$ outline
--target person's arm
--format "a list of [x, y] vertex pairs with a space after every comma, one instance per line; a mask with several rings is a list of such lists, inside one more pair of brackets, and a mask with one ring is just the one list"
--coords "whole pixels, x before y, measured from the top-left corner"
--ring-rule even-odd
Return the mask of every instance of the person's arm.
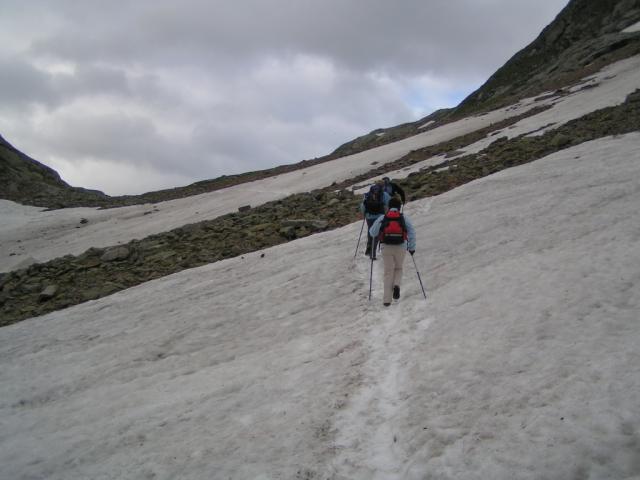
[[405, 216], [403, 216], [405, 224], [407, 231], [407, 249], [411, 252], [415, 252], [416, 246], [416, 233], [414, 228], [409, 218]]

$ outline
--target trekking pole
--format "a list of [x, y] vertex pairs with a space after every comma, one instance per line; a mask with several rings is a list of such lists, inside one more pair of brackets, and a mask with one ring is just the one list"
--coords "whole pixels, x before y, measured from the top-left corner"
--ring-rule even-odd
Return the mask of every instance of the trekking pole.
[[421, 277], [419, 272], [413, 255], [411, 255], [416, 271], [419, 281], [421, 287], [425, 300], [427, 299], [427, 298], [424, 287], [422, 282]]
[[361, 237], [363, 231], [364, 225], [366, 221], [366, 218], [363, 218], [363, 221], [358, 239], [358, 240], [356, 248], [354, 255], [354, 261], [356, 258], [357, 254]]
[[370, 277], [370, 282], [369, 297], [369, 301], [371, 300], [372, 286], [372, 281], [373, 263], [373, 254], [371, 257]]

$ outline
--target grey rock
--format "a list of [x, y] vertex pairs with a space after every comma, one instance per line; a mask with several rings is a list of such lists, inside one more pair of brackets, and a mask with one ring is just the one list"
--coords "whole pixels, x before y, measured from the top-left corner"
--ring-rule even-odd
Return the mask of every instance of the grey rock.
[[42, 288], [40, 283], [38, 282], [29, 282], [31, 283], [24, 284], [22, 287], [23, 290], [28, 293], [35, 293], [38, 291]]
[[285, 226], [287, 227], [284, 227], [279, 230], [279, 234], [283, 237], [291, 240], [296, 238], [296, 232], [294, 227], [290, 226]]
[[131, 251], [127, 247], [121, 246], [111, 248], [105, 251], [105, 252], [101, 257], [102, 262], [110, 262], [119, 260], [123, 260], [129, 257]]
[[317, 230], [321, 230], [327, 228], [329, 224], [327, 221], [323, 220], [315, 220], [311, 222], [311, 226], [315, 229]]
[[96, 257], [92, 257], [88, 259], [82, 264], [82, 267], [87, 269], [92, 268], [94, 268], [98, 266], [102, 263], [100, 259]]
[[324, 220], [314, 219], [313, 220], [307, 219], [287, 219], [282, 222], [282, 227], [299, 228], [307, 228], [313, 230], [320, 230], [325, 228], [328, 226], [328, 222]]
[[560, 133], [554, 137], [551, 141], [552, 146], [556, 147], [557, 148], [561, 148], [571, 143], [571, 138], [567, 135]]
[[58, 288], [56, 285], [49, 285], [40, 293], [39, 298], [40, 301], [45, 301], [49, 300], [55, 296], [57, 292]]

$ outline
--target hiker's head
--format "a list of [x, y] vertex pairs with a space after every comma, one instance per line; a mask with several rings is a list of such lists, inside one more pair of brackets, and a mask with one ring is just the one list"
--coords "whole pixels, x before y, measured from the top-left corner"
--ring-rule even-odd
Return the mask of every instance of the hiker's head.
[[381, 180], [386, 184], [390, 183], [390, 179], [389, 177], [385, 177]]
[[390, 199], [388, 205], [389, 209], [395, 208], [396, 209], [400, 209], [401, 205], [401, 201], [397, 198], [394, 197]]

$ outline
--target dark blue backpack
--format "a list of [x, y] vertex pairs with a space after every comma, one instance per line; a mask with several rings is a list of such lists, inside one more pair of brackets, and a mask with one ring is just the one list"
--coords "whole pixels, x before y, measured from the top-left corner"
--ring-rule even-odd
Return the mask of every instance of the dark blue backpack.
[[364, 201], [365, 213], [374, 214], [385, 214], [384, 205], [384, 199], [383, 190], [381, 186], [377, 184], [371, 186], [369, 192], [366, 193]]

